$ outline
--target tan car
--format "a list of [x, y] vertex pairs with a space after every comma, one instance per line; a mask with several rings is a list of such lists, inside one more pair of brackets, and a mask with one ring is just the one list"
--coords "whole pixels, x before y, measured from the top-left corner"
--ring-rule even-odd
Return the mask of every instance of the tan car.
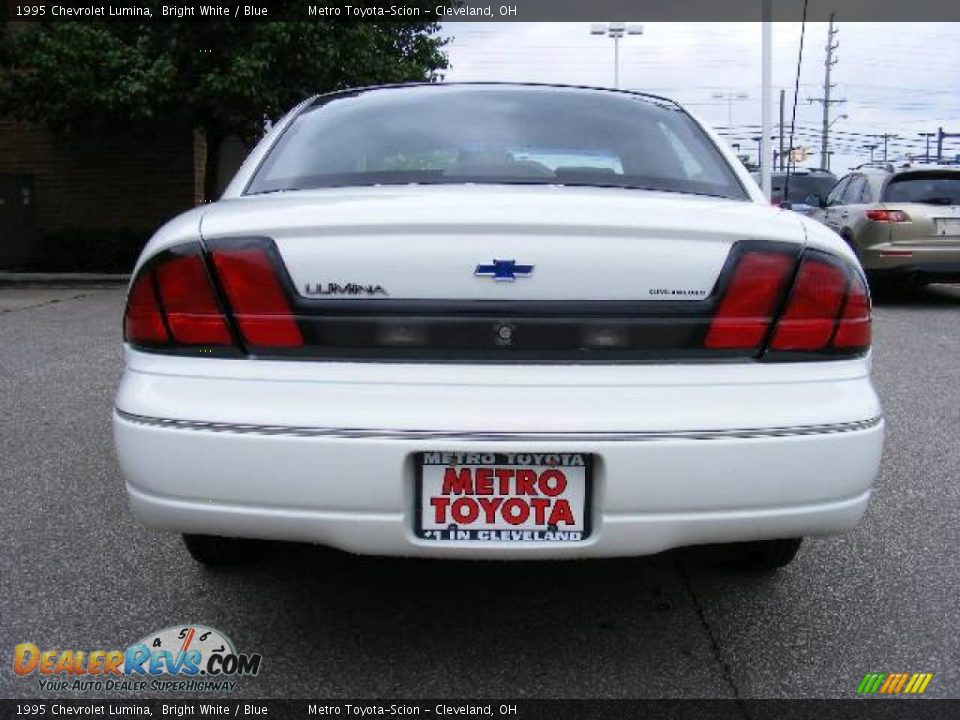
[[819, 205], [810, 215], [835, 231], [853, 247], [871, 281], [901, 280], [921, 285], [933, 282], [960, 283], [960, 166], [918, 166], [895, 169], [888, 167], [860, 167], [840, 179], [825, 198], [810, 198], [809, 203]]

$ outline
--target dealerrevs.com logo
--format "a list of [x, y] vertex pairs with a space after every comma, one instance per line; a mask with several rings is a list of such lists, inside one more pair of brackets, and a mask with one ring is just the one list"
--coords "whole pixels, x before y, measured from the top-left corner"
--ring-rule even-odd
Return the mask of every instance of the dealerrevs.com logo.
[[171, 626], [149, 635], [124, 649], [43, 649], [32, 643], [21, 643], [14, 647], [13, 670], [20, 677], [37, 677], [38, 689], [54, 691], [118, 691], [123, 692], [164, 691], [233, 691], [237, 685], [239, 678], [256, 676], [261, 669], [262, 655], [238, 653], [230, 640], [218, 630], [200, 625]]

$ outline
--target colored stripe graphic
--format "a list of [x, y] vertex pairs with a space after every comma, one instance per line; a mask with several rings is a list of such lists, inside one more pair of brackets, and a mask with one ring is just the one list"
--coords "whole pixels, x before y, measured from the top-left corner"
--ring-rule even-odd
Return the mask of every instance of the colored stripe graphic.
[[904, 692], [911, 694], [922, 694], [932, 679], [933, 675], [932, 673], [914, 673], [908, 683]]
[[898, 694], [909, 677], [909, 673], [893, 673], [889, 678], [881, 690], [881, 693], [890, 694]]
[[862, 680], [857, 690], [858, 694], [871, 694], [876, 693], [886, 676], [884, 673], [867, 673]]
[[873, 694], [877, 693], [891, 695], [903, 693], [908, 694], [923, 694], [932, 679], [934, 673], [866, 673], [857, 687], [857, 694]]

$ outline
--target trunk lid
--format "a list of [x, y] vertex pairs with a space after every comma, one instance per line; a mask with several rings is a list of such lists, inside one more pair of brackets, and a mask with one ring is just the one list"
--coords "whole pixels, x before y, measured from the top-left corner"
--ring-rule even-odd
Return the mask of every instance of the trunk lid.
[[305, 191], [222, 200], [207, 209], [200, 230], [205, 239], [258, 236], [273, 238], [296, 293], [304, 298], [339, 300], [374, 299], [413, 300], [550, 301], [558, 300], [701, 301], [712, 292], [734, 241], [754, 239], [803, 243], [803, 229], [795, 216], [753, 203], [701, 196], [627, 189], [475, 185], [471, 186], [393, 186]]
[[889, 210], [901, 210], [911, 219], [908, 223], [890, 223], [891, 242], [898, 245], [949, 246], [960, 246], [960, 205], [942, 205], [922, 203], [886, 202], [883, 207]]

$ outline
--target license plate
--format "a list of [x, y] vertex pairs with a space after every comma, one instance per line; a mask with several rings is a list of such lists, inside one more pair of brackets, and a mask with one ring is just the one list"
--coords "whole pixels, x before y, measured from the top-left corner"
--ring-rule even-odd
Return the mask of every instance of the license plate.
[[583, 541], [590, 533], [590, 503], [591, 455], [586, 453], [493, 453], [471, 452], [424, 452], [417, 455], [417, 508], [415, 530], [418, 537], [426, 540], [541, 543]]
[[935, 220], [936, 234], [942, 236], [955, 236], [960, 235], [960, 218], [939, 218]]

